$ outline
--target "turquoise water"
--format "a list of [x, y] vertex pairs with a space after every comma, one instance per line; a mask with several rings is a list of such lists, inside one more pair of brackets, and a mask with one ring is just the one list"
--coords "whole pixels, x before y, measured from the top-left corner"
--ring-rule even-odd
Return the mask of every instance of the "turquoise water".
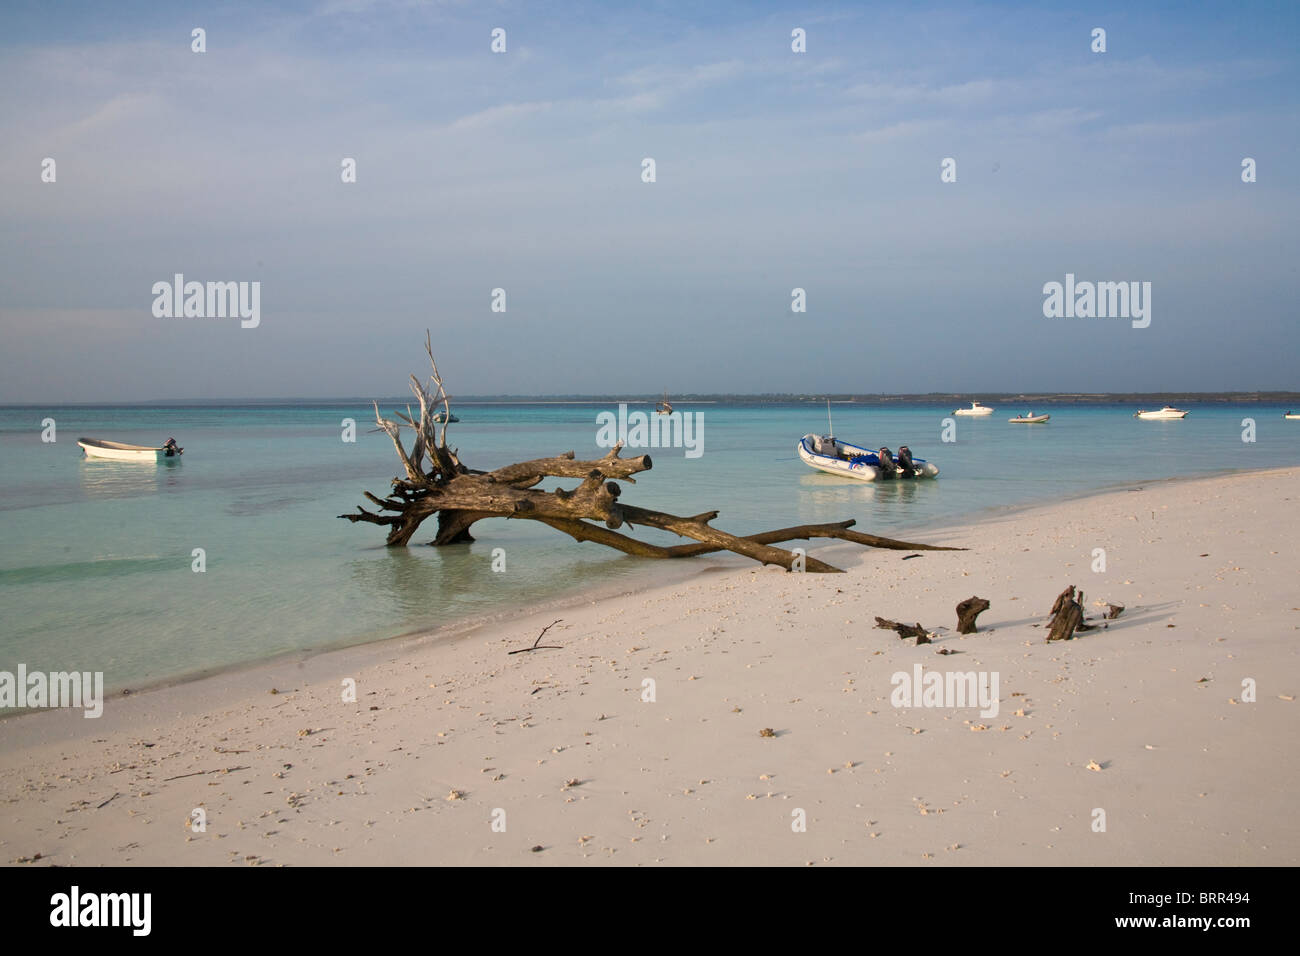
[[[0, 408], [0, 670], [100, 670], [109, 688], [132, 687], [300, 650], [361, 643], [499, 613], [592, 586], [634, 585], [665, 568], [662, 562], [627, 557], [527, 521], [487, 520], [475, 526], [476, 543], [450, 548], [386, 549], [383, 529], [336, 519], [362, 502], [362, 489], [382, 496], [399, 467], [387, 436], [369, 432], [369, 406], [317, 404], [286, 406]], [[869, 446], [905, 444], [943, 469], [938, 481], [874, 485], [819, 475], [794, 457], [798, 437], [825, 428], [824, 405], [681, 405], [678, 410], [703, 415], [703, 455], [688, 459], [682, 449], [649, 449], [655, 468], [623, 488], [628, 503], [684, 514], [718, 509], [717, 526], [740, 534], [805, 522], [857, 519], [859, 529], [891, 534], [998, 506], [1061, 498], [1121, 482], [1300, 463], [1300, 422], [1284, 422], [1281, 407], [1198, 406], [1181, 422], [1136, 422], [1129, 406], [1035, 406], [1053, 416], [1046, 426], [1012, 426], [1005, 421], [1021, 407], [1002, 406], [987, 420], [956, 419], [956, 442], [940, 441], [947, 408], [834, 405], [836, 435]], [[467, 465], [484, 469], [573, 449], [582, 457], [598, 457], [596, 413], [618, 410], [609, 404], [461, 405], [449, 434]], [[141, 465], [85, 460], [75, 440], [84, 435], [155, 446], [173, 434], [187, 451], [179, 464]], [[358, 421], [355, 444], [340, 440], [345, 417]], [[41, 442], [43, 418], [55, 419], [57, 442]], [[1242, 442], [1242, 418], [1256, 420], [1256, 442]], [[492, 549], [505, 548], [506, 572], [492, 572]], [[207, 555], [203, 574], [191, 570], [196, 547]], [[641, 529], [637, 535], [667, 543], [680, 540]]]

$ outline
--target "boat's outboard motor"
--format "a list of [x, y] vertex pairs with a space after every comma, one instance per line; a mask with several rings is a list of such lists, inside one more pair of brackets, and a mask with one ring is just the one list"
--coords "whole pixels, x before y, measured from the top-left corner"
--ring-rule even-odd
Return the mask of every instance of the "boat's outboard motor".
[[901, 477], [906, 478], [915, 478], [918, 474], [918, 470], [914, 464], [908, 446], [900, 446], [897, 458], [899, 467], [901, 471]]
[[882, 446], [878, 452], [878, 476], [882, 479], [891, 479], [896, 477], [896, 469], [891, 451], [888, 447]]
[[165, 457], [173, 457], [181, 455], [184, 450], [178, 446], [174, 438], [169, 437], [164, 444], [165, 453]]

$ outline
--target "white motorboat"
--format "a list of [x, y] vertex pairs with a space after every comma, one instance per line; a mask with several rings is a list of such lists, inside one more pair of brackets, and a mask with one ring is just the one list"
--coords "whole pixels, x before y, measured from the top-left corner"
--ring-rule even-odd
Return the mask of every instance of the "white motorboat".
[[1141, 410], [1136, 413], [1134, 417], [1144, 420], [1178, 420], [1183, 418], [1188, 414], [1188, 410], [1181, 410], [1169, 406], [1165, 406], [1157, 411], [1151, 411]]
[[1296, 413], [1288, 412], [1284, 414], [1284, 420], [1300, 420], [1300, 414]]
[[[846, 442], [830, 436], [808, 434], [798, 442], [797, 450], [802, 462], [824, 473], [866, 481], [915, 478], [935, 478], [940, 472], [935, 464], [922, 459], [913, 459], [907, 446], [901, 446], [896, 456], [887, 448], [874, 450]], [[882, 468], [881, 460], [887, 460], [888, 464]]]
[[981, 417], [993, 414], [994, 409], [990, 407], [984, 406], [978, 401], [973, 401], [970, 408], [963, 408], [954, 410], [952, 414], [960, 416], [970, 416]]
[[1026, 414], [1009, 419], [1009, 423], [1035, 424], [1048, 422], [1050, 418], [1050, 414], [1044, 414], [1035, 416], [1031, 411]]
[[179, 458], [184, 451], [176, 443], [174, 438], [168, 438], [164, 445], [156, 448], [89, 438], [79, 438], [77, 442], [87, 457], [130, 462], [155, 462]]

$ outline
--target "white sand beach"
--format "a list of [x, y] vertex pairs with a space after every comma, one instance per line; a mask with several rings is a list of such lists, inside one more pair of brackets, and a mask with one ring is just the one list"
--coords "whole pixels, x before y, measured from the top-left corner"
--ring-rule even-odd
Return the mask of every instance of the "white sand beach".
[[[0, 720], [0, 861], [12, 865], [592, 864], [633, 865], [1295, 865], [1300, 862], [1300, 825], [1291, 805], [1300, 777], [1294, 746], [1300, 726], [1300, 573], [1294, 545], [1300, 525], [1300, 468], [1149, 484], [904, 537], [967, 548], [959, 552], [894, 552], [837, 544], [810, 549], [848, 572], [813, 576], [704, 559], [691, 581], [473, 629], [452, 640], [402, 640], [290, 660], [108, 700], [98, 721], [67, 710]], [[892, 707], [892, 674], [928, 670], [996, 673], [999, 709]], [[1048, 608], [1068, 583], [1082, 588], [1090, 613], [1103, 601], [1126, 606], [1120, 618], [1067, 642], [1045, 644]], [[992, 602], [974, 635], [957, 635], [954, 605], [975, 594]], [[874, 626], [875, 615], [939, 631], [933, 643], [920, 646]], [[561, 647], [512, 655], [559, 617], [540, 643]], [[1095, 548], [1105, 549], [1106, 571], [1092, 571]], [[356, 680], [356, 703], [342, 701], [347, 678]], [[190, 828], [197, 807], [206, 815], [205, 831]]]

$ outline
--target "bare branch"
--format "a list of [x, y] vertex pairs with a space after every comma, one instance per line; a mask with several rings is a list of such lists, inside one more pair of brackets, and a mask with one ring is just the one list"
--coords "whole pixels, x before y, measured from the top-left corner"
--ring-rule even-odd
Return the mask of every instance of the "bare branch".
[[413, 482], [422, 483], [424, 477], [417, 466], [406, 453], [400, 438], [400, 426], [393, 421], [383, 418], [379, 411], [376, 401], [374, 406], [376, 421], [381, 430], [387, 433], [392, 441], [407, 473], [409, 479]]

